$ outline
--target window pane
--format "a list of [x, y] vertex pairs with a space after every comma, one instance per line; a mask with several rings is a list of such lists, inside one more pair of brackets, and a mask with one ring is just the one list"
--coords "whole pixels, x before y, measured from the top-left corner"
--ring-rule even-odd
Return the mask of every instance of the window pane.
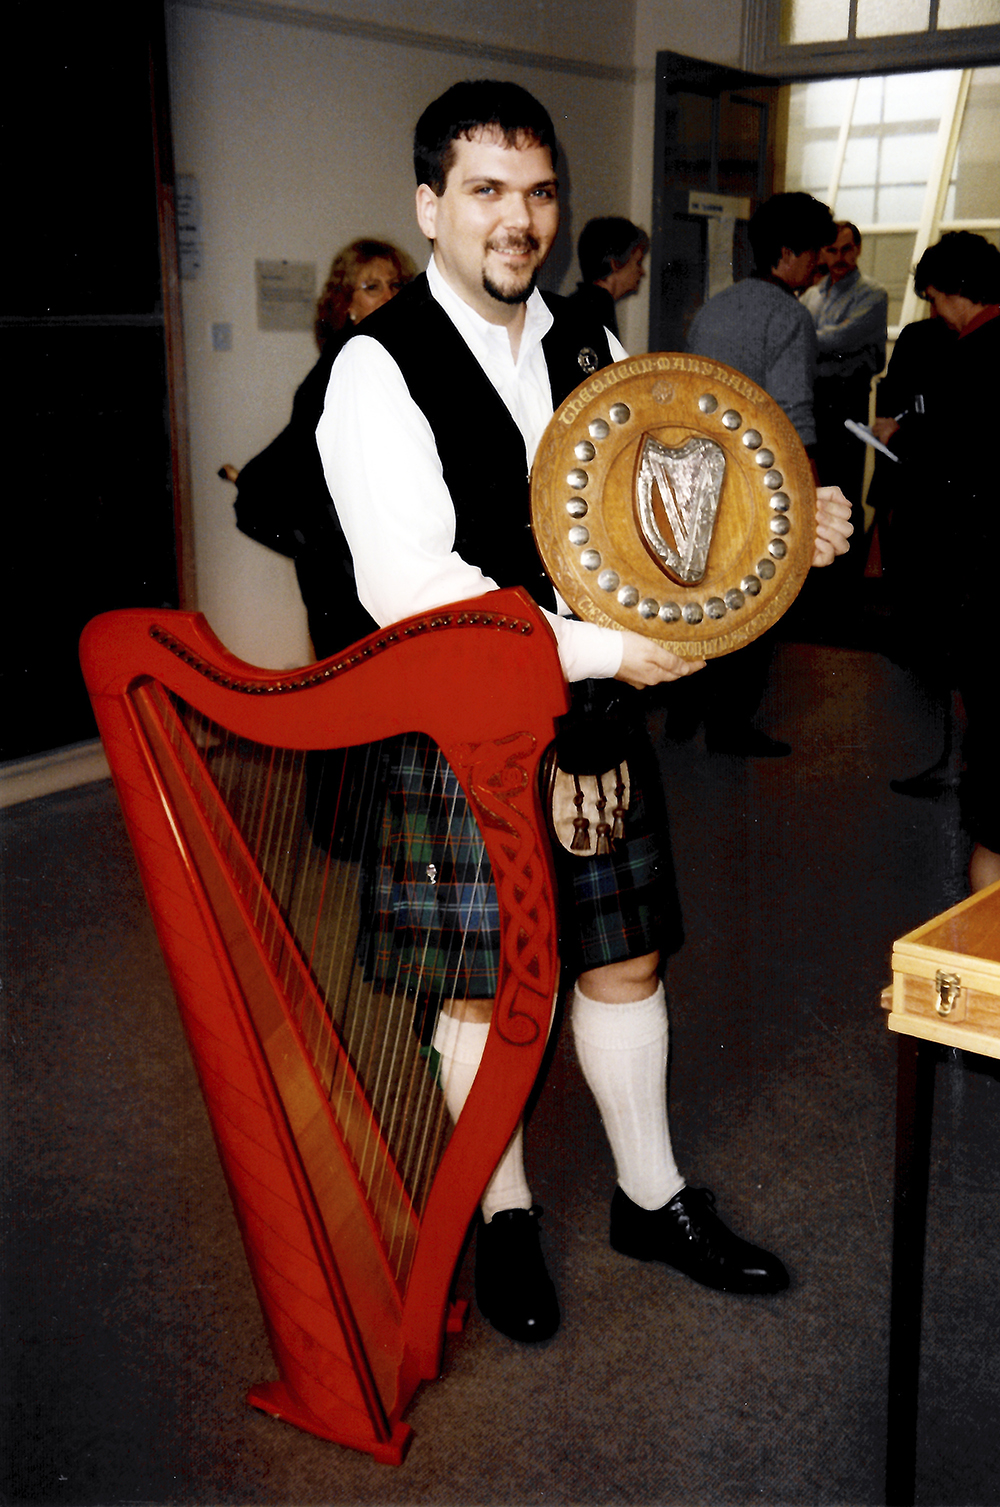
[[841, 186], [847, 188], [875, 184], [878, 174], [878, 139], [870, 136], [860, 137], [852, 135], [848, 142], [841, 177]]
[[938, 15], [938, 29], [944, 29], [978, 25], [997, 24], [1000, 20], [1000, 0], [940, 0]]
[[880, 234], [876, 232], [864, 237], [862, 248], [863, 271], [875, 281], [885, 286], [889, 294], [888, 321], [890, 325], [899, 323], [903, 299], [908, 288], [912, 270], [915, 233], [897, 234]]
[[879, 188], [877, 196], [877, 208], [875, 218], [877, 222], [904, 222], [917, 223], [921, 216], [926, 189], [924, 184]]
[[945, 100], [950, 96], [955, 76], [955, 70], [890, 76], [881, 81], [884, 85], [884, 119], [888, 122], [894, 121], [911, 122], [922, 120], [933, 123], [935, 130], [941, 117]]
[[839, 132], [844, 113], [852, 91], [852, 79], [833, 79], [820, 82], [793, 86], [792, 96], [800, 111], [803, 128], [810, 130], [828, 127]]
[[814, 141], [806, 144], [799, 160], [794, 167], [790, 162], [786, 178], [786, 188], [790, 191], [805, 191], [823, 200], [827, 194], [835, 159], [836, 141]]
[[850, 0], [783, 0], [782, 13], [781, 39], [783, 43], [797, 44], [817, 41], [840, 40], [848, 37]]
[[850, 220], [858, 225], [871, 223], [876, 219], [875, 192], [873, 188], [866, 187], [853, 189], [842, 189], [836, 199], [835, 205], [831, 207], [836, 218]]
[[937, 138], [936, 133], [913, 134], [903, 132], [885, 135], [881, 138], [877, 181], [881, 184], [926, 184]]
[[867, 37], [926, 31], [929, 23], [929, 0], [858, 0], [856, 24], [856, 36]]
[[948, 219], [979, 219], [1000, 217], [1000, 174], [997, 167], [998, 147], [1000, 140], [1000, 68], [976, 70], [973, 75], [962, 126], [947, 213]]

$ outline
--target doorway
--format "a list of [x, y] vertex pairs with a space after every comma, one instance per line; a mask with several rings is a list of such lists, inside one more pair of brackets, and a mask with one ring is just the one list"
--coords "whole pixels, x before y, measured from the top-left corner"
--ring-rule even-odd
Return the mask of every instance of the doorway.
[[775, 190], [804, 190], [829, 205], [836, 218], [856, 222], [864, 238], [864, 272], [889, 290], [890, 341], [902, 325], [923, 316], [909, 274], [924, 249], [947, 231], [966, 228], [1000, 242], [1000, 68], [994, 66], [822, 79], [789, 84], [664, 52], [658, 55], [649, 349], [683, 350], [693, 313], [718, 289], [749, 274], [751, 267], [746, 228], [750, 214]]

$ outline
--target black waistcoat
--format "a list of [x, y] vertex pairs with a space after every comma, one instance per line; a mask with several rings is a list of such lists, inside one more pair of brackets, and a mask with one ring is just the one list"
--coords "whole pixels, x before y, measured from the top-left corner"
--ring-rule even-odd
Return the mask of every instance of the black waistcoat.
[[[376, 338], [396, 361], [412, 397], [430, 424], [456, 514], [456, 552], [502, 587], [521, 585], [543, 606], [554, 608], [555, 598], [531, 535], [529, 477], [524, 441], [511, 414], [441, 305], [432, 297], [425, 275], [421, 275], [393, 300], [365, 320], [363, 334]], [[598, 321], [584, 317], [559, 296], [544, 295], [555, 322], [542, 342], [555, 409], [592, 370], [613, 361], [604, 328]]]

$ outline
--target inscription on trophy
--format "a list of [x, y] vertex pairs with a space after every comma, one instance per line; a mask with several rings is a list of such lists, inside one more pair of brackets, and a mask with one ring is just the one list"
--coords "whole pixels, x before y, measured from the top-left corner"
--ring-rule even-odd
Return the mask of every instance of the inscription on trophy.
[[704, 578], [726, 467], [726, 457], [721, 447], [707, 436], [694, 436], [679, 448], [669, 448], [647, 434], [644, 438], [636, 479], [635, 494], [636, 515], [644, 544], [668, 575], [680, 584], [694, 585]]

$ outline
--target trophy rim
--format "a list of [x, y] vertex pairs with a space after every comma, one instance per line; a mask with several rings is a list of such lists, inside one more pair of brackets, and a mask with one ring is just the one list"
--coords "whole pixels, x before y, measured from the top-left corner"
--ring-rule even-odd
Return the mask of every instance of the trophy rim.
[[[802, 586], [814, 552], [816, 522], [814, 473], [796, 430], [775, 400], [740, 372], [711, 358], [677, 353], [654, 353], [625, 359], [588, 376], [555, 411], [539, 444], [531, 474], [531, 522], [536, 545], [549, 577], [573, 613], [584, 620], [649, 636], [683, 658], [715, 658], [739, 649], [773, 626], [792, 604]], [[660, 443], [665, 435], [672, 450], [694, 437], [707, 438], [723, 451], [726, 461], [703, 576], [686, 583], [656, 557], [639, 521], [637, 476], [648, 437]]]

